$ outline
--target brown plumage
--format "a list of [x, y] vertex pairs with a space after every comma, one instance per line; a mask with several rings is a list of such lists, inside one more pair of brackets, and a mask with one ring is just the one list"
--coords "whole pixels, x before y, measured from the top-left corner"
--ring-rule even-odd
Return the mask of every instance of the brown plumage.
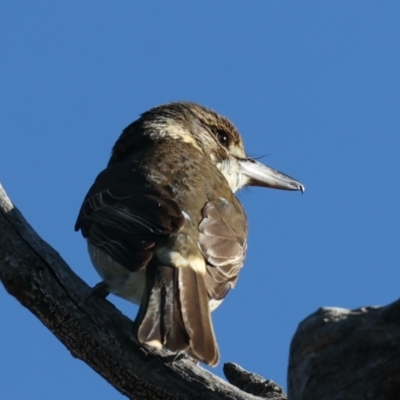
[[244, 261], [246, 251], [247, 223], [244, 211], [234, 192], [245, 185], [269, 186], [289, 190], [304, 190], [303, 186], [289, 177], [246, 157], [239, 133], [227, 119], [208, 109], [192, 103], [180, 102], [157, 107], [147, 112], [125, 129], [115, 145], [107, 168], [99, 174], [83, 202], [75, 228], [87, 239], [90, 256], [108, 291], [141, 305], [134, 325], [138, 342], [175, 351], [187, 351], [198, 360], [211, 365], [217, 365], [219, 356], [210, 314], [235, 284]]

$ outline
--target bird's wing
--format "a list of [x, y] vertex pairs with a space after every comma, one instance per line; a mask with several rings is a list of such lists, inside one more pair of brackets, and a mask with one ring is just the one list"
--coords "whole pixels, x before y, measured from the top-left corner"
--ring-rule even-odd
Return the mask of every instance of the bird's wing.
[[238, 277], [238, 274], [244, 262], [247, 246], [247, 221], [245, 213], [238, 200], [234, 197], [229, 201], [223, 198], [219, 198], [207, 202], [202, 211], [202, 220], [199, 225], [199, 244], [207, 263], [207, 272], [205, 276], [207, 289], [210, 297], [217, 300], [224, 298], [227, 294], [230, 288], [234, 287]]
[[152, 255], [150, 250], [155, 244], [156, 239], [179, 231], [184, 223], [184, 217], [174, 198], [170, 186], [158, 186], [154, 183], [150, 184], [141, 170], [132, 163], [127, 163], [111, 165], [99, 174], [84, 200], [74, 230], [81, 230], [82, 234], [88, 241], [102, 250], [123, 266], [133, 272], [147, 265]]

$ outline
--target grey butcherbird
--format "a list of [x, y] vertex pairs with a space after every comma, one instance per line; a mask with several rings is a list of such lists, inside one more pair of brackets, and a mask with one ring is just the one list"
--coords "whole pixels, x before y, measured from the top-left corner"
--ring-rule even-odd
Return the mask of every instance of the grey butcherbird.
[[141, 343], [176, 351], [187, 351], [198, 360], [211, 365], [218, 364], [219, 354], [213, 330], [210, 314], [220, 303], [237, 281], [239, 271], [243, 265], [247, 246], [247, 221], [245, 213], [234, 193], [242, 187], [252, 185], [288, 190], [304, 190], [304, 186], [292, 178], [246, 156], [240, 135], [231, 122], [209, 109], [190, 102], [178, 102], [159, 106], [148, 111], [124, 130], [114, 146], [107, 168], [100, 173], [85, 198], [75, 226], [87, 240], [89, 253], [93, 264], [102, 278], [107, 291], [140, 305], [135, 324], [137, 339]]

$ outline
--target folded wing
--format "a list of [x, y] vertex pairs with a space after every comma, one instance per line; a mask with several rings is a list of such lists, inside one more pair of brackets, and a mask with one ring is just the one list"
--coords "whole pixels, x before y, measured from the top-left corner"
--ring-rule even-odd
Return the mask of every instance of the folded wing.
[[219, 300], [223, 299], [227, 294], [230, 288], [233, 288], [238, 278], [238, 274], [243, 265], [247, 247], [247, 221], [245, 213], [238, 200], [234, 197], [229, 201], [223, 198], [219, 198], [207, 202], [202, 211], [202, 220], [199, 225], [199, 244], [207, 263], [207, 273], [205, 277], [207, 290], [209, 295], [212, 299]]

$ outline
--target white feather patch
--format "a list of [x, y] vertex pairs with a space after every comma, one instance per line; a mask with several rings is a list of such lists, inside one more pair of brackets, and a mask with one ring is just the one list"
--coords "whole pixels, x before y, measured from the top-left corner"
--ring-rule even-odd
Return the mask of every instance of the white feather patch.
[[162, 262], [168, 265], [172, 265], [177, 268], [182, 268], [189, 267], [198, 273], [205, 274], [206, 272], [206, 266], [205, 261], [202, 257], [194, 256], [190, 256], [187, 258], [177, 251], [172, 251], [167, 248], [163, 247], [156, 251], [156, 254]]

